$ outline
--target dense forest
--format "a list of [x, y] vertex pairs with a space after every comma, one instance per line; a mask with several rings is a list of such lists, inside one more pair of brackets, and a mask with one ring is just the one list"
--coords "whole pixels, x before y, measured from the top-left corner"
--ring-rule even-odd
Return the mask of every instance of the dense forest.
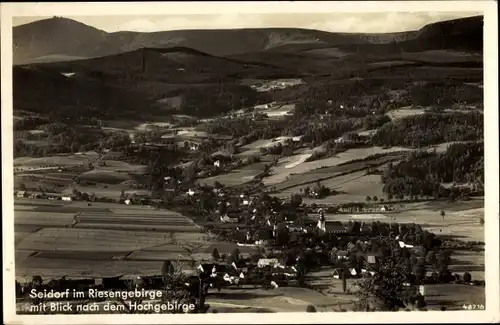
[[230, 111], [244, 108], [267, 102], [267, 98], [261, 93], [259, 93], [247, 86], [227, 84], [229, 85], [220, 84], [200, 88], [196, 87], [188, 87], [182, 91], [183, 101], [181, 107], [182, 114], [193, 115], [199, 117], [211, 117], [226, 113]]
[[372, 138], [373, 145], [388, 146], [407, 146], [418, 147], [446, 142], [457, 141], [466, 141], [479, 140], [483, 138], [483, 114], [479, 112], [471, 112], [467, 113], [459, 112], [451, 113], [428, 113], [419, 115], [409, 116], [383, 125]]
[[410, 154], [407, 159], [395, 165], [390, 164], [382, 177], [384, 185], [384, 192], [391, 196], [432, 196], [436, 198], [457, 194], [442, 186], [445, 183], [462, 184], [470, 185], [462, 189], [462, 193], [468, 189], [469, 193], [482, 190], [484, 181], [484, 146], [483, 142], [471, 142], [469, 143], [458, 143], [450, 145], [446, 151], [440, 154], [425, 152], [421, 152]]

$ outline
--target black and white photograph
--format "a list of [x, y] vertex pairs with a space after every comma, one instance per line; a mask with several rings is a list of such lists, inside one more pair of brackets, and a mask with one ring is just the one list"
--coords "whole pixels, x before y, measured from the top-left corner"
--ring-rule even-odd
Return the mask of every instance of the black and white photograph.
[[[60, 4], [37, 3], [38, 12], [24, 4], [2, 4], [2, 33], [2, 139], [2, 182], [4, 237], [4, 263], [10, 267], [4, 278], [12, 319], [43, 324], [63, 315], [103, 316], [88, 322], [115, 323], [104, 316], [128, 315], [117, 323], [122, 323], [134, 317], [161, 316], [161, 323], [190, 322], [189, 317], [211, 322], [245, 322], [349, 322], [368, 312], [385, 312], [386, 321], [411, 310], [415, 322], [420, 316], [437, 323], [439, 315], [455, 315], [455, 321], [498, 320], [498, 89], [496, 51], [498, 46], [496, 2], [422, 2], [421, 10], [404, 10], [405, 2], [369, 4], [362, 3], [337, 3], [329, 1], [315, 4], [283, 2], [255, 3], [181, 3], [164, 3], [134, 11], [139, 4], [98, 3]], [[495, 30], [486, 37], [487, 20]]]

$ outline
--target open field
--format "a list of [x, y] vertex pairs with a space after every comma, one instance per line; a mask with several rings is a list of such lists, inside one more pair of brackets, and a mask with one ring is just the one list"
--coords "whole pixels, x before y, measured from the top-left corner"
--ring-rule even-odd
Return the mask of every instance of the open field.
[[464, 62], [482, 62], [482, 55], [455, 51], [439, 50], [431, 50], [422, 52], [414, 53], [403, 53], [401, 57], [405, 60], [410, 60], [426, 62], [441, 63]]
[[[322, 199], [304, 198], [304, 202], [308, 204], [316, 203], [317, 204], [334, 204], [352, 202], [365, 202], [367, 196], [376, 196], [380, 198], [384, 198], [383, 187], [380, 175], [366, 175], [366, 171], [358, 171], [351, 173], [329, 178], [320, 182], [323, 185], [331, 189], [342, 193], [336, 195], [332, 195]], [[312, 184], [296, 186], [287, 188], [276, 194], [280, 197], [289, 197], [290, 195], [300, 193], [302, 189], [308, 186], [311, 188], [316, 184], [312, 183]]]
[[[279, 183], [275, 183], [273, 184], [267, 183], [268, 186], [271, 186], [279, 192], [292, 188], [296, 188], [298, 190], [302, 187], [314, 185], [316, 181], [324, 182], [346, 173], [362, 173], [362, 170], [372, 166], [380, 166], [392, 161], [396, 161], [400, 159], [402, 154], [394, 152], [388, 155], [367, 160], [348, 163], [350, 160], [346, 159], [334, 165], [332, 164], [336, 161], [337, 157], [325, 159], [324, 161], [330, 161], [331, 165], [329, 167], [306, 170], [296, 174], [288, 174], [286, 178], [282, 179], [284, 172], [281, 174], [276, 174], [264, 179], [264, 181], [269, 180], [270, 177], [274, 181], [282, 180]], [[322, 161], [304, 162], [298, 166], [309, 166], [307, 169], [315, 165], [311, 164]], [[338, 183], [334, 180], [332, 180], [334, 186]], [[355, 174], [355, 178], [362, 174]], [[348, 175], [345, 179], [351, 179]], [[287, 169], [281, 168], [282, 172]], [[292, 169], [297, 170], [294, 166]]]
[[426, 109], [422, 108], [405, 107], [399, 109], [393, 110], [387, 113], [388, 116], [393, 120], [401, 119], [410, 116], [424, 114]]
[[105, 165], [101, 165], [96, 167], [95, 169], [99, 171], [112, 171], [120, 173], [140, 174], [144, 174], [147, 170], [147, 166], [141, 165], [133, 165], [126, 162], [115, 160], [105, 160]]
[[88, 164], [88, 162], [96, 158], [94, 155], [80, 154], [76, 154], [72, 155], [57, 155], [46, 157], [41, 158], [23, 157], [19, 157], [14, 160], [14, 168], [31, 170], [39, 168], [43, 168], [65, 166], [75, 166]]
[[339, 301], [342, 305], [350, 302], [340, 297], [329, 296], [310, 289], [294, 287], [281, 287], [271, 290], [256, 289], [246, 286], [249, 288], [235, 289], [224, 289], [219, 292], [210, 292], [207, 298], [207, 302], [217, 308], [225, 305], [233, 307], [246, 308], [250, 307], [255, 308], [264, 308], [269, 309], [275, 312], [292, 312], [305, 311], [308, 305], [315, 305], [319, 311], [333, 311], [335, 307], [339, 306]]
[[376, 196], [379, 198], [384, 198], [383, 185], [380, 178], [380, 175], [360, 175], [357, 173], [352, 174], [350, 179], [340, 179], [338, 183], [335, 183], [336, 178], [330, 180], [326, 182], [322, 182], [322, 184], [342, 193], [337, 195], [333, 195], [321, 200], [309, 199], [305, 199], [304, 202], [311, 203], [320, 203], [327, 204], [332, 203], [365, 202], [367, 195], [371, 197]]
[[[23, 199], [17, 200], [14, 218], [16, 239], [16, 273], [19, 278], [28, 277], [39, 274], [44, 277], [77, 276], [114, 276], [122, 274], [156, 274], [160, 272], [161, 264], [166, 257], [190, 261], [194, 259], [207, 259], [211, 255], [205, 252], [207, 247], [216, 243], [207, 241], [207, 235], [200, 232], [200, 228], [188, 218], [177, 213], [169, 211], [149, 209], [141, 206], [126, 206], [118, 204], [94, 202], [93, 206], [89, 207], [86, 202], [54, 203], [47, 201]], [[189, 266], [192, 262], [186, 263], [186, 272], [190, 270]]]
[[92, 182], [96, 182], [112, 184], [120, 183], [132, 179], [128, 175], [121, 173], [113, 171], [107, 170], [93, 170], [88, 172], [83, 173], [78, 176], [79, 179]]
[[[295, 175], [304, 176], [304, 180], [296, 182], [297, 185], [304, 181], [314, 181], [311, 177], [311, 172], [325, 173], [332, 174], [337, 172], [325, 167], [343, 167], [343, 171], [336, 171], [339, 172], [345, 172], [345, 165], [341, 166], [336, 165], [344, 164], [352, 160], [358, 159], [362, 159], [374, 154], [393, 153], [399, 151], [407, 151], [411, 149], [399, 147], [393, 147], [388, 149], [384, 149], [381, 147], [368, 147], [370, 148], [351, 149], [338, 154], [334, 157], [312, 161], [289, 166], [301, 158], [282, 158], [276, 167], [271, 168], [271, 176], [267, 177], [263, 180], [264, 184], [269, 186], [273, 185], [279, 188], [294, 186], [293, 182], [288, 182], [288, 177], [291, 177], [292, 181]], [[359, 164], [358, 168], [373, 163], [371, 160], [352, 164]], [[375, 158], [374, 160], [386, 158], [384, 156], [379, 158]], [[350, 168], [354, 169], [357, 167], [352, 167]]]
[[133, 194], [140, 195], [148, 195], [152, 192], [148, 190], [137, 189], [130, 189], [129, 185], [117, 184], [111, 185], [101, 184], [90, 186], [86, 186], [75, 184], [63, 190], [62, 194], [70, 195], [73, 191], [73, 187], [74, 188], [83, 193], [94, 194], [98, 197], [116, 199], [120, 197], [122, 189], [126, 194], [133, 195]]
[[246, 183], [251, 181], [258, 175], [263, 171], [257, 170], [242, 169], [240, 170], [236, 170], [229, 172], [231, 173], [223, 174], [199, 180], [198, 182], [201, 184], [213, 185], [216, 181], [226, 186], [238, 186]]

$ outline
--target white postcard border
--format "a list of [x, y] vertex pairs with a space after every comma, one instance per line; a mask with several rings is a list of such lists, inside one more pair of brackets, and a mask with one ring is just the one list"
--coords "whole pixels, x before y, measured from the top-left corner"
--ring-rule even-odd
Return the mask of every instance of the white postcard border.
[[[498, 168], [499, 164], [498, 137], [498, 31], [497, 5], [495, 1], [418, 1], [324, 2], [305, 1], [297, 2], [248, 2], [162, 3], [158, 2], [116, 3], [2, 3], [1, 8], [1, 87], [2, 155], [3, 275], [4, 324], [201, 324], [246, 324], [269, 323], [284, 324], [343, 323], [456, 323], [498, 322], [500, 313], [499, 296], [499, 197]], [[485, 134], [485, 210], [485, 253], [486, 311], [436, 311], [401, 313], [381, 312], [369, 314], [361, 312], [333, 313], [307, 313], [303, 312], [271, 314], [252, 313], [248, 314], [140, 315], [43, 315], [37, 316], [15, 315], [15, 297], [13, 197], [13, 180], [12, 89], [12, 16], [62, 16], [151, 15], [245, 13], [322, 13], [329, 12], [441, 11], [484, 12], [484, 82], [485, 96], [484, 100]]]

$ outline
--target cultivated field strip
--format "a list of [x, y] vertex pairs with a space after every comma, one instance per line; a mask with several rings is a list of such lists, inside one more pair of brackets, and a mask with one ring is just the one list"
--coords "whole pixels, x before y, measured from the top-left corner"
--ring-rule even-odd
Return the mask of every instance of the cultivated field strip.
[[28, 250], [16, 250], [15, 253], [15, 261], [16, 263], [21, 262], [24, 260], [37, 253], [36, 251]]
[[[36, 208], [32, 211], [40, 212], [53, 213], [78, 213], [82, 211], [82, 208], [69, 206], [60, 207], [44, 206], [40, 206]], [[89, 207], [84, 210], [89, 212], [106, 213], [110, 213], [112, 212], [108, 209], [102, 208], [93, 208]]]
[[22, 224], [15, 224], [14, 226], [14, 230], [16, 234], [19, 233], [31, 234], [36, 232], [43, 228], [44, 227], [38, 226], [40, 225]]
[[[183, 249], [182, 250], [156, 251], [142, 251], [134, 252], [126, 257], [127, 260], [148, 260], [155, 261], [174, 260], [172, 261], [179, 260], [192, 260], [193, 256], [187, 250]], [[210, 254], [205, 254], [209, 257], [210, 257]]]
[[38, 252], [30, 257], [37, 259], [37, 258], [56, 259], [72, 259], [95, 260], [106, 260], [119, 259], [123, 258], [131, 252], [95, 252], [73, 251], [67, 251], [55, 250], [53, 251], [46, 251]]
[[193, 225], [189, 218], [183, 216], [165, 215], [157, 215], [135, 214], [137, 215], [129, 214], [131, 215], [123, 214], [102, 214], [89, 212], [84, 212], [77, 216], [77, 222], [100, 223], [106, 223], [121, 222], [125, 224], [164, 225]]
[[15, 206], [20, 206], [41, 207], [62, 207], [68, 204], [68, 203], [60, 201], [49, 201], [37, 199], [17, 198], [14, 199]]
[[114, 214], [127, 216], [131, 215], [135, 216], [139, 215], [154, 216], [175, 217], [179, 217], [188, 218], [180, 213], [174, 211], [161, 209], [162, 210], [153, 209], [142, 206], [128, 206], [125, 208], [122, 204], [118, 207], [110, 207], [110, 209]]
[[159, 245], [169, 240], [167, 234], [150, 232], [109, 230], [105, 229], [86, 229], [64, 228], [45, 228], [37, 232], [27, 236], [17, 244], [16, 249], [25, 250], [50, 251], [55, 249], [64, 251], [85, 251], [90, 252], [94, 251], [109, 252], [118, 252], [139, 250], [151, 246]]
[[150, 233], [159, 232], [157, 233], [180, 232], [186, 232], [199, 231], [199, 228], [193, 225], [171, 225], [137, 224], [122, 224], [117, 222], [115, 223], [93, 223], [83, 222], [81, 223], [77, 223], [74, 227], [74, 229], [91, 229], [114, 230], [118, 231], [120, 230], [132, 232], [139, 231], [147, 231]]
[[251, 181], [258, 175], [263, 172], [259, 170], [254, 170], [243, 169], [239, 170], [235, 170], [227, 174], [223, 174], [203, 179], [198, 180], [198, 183], [213, 186], [214, 182], [218, 182], [226, 186], [238, 186], [247, 183]]
[[31, 234], [33, 232], [21, 232], [16, 230], [15, 233], [15, 237], [14, 242], [16, 250], [17, 252], [17, 244], [21, 241], [27, 236]]
[[25, 225], [48, 226], [63, 227], [72, 225], [74, 221], [74, 214], [70, 213], [42, 213], [31, 211], [16, 211], [14, 221], [15, 225]]
[[124, 274], [129, 275], [160, 274], [163, 261], [139, 261], [117, 260], [96, 260], [74, 259], [31, 258], [29, 258], [15, 266], [18, 278], [26, 277], [30, 279], [34, 275], [40, 275], [43, 279], [58, 278], [64, 276], [72, 276], [99, 277], [112, 277]]
[[311, 184], [313, 184], [318, 181], [323, 181], [340, 176], [345, 173], [355, 172], [366, 169], [369, 167], [378, 167], [392, 161], [396, 161], [400, 159], [402, 154], [392, 154], [387, 156], [371, 159], [366, 161], [362, 161], [350, 163], [344, 165], [321, 168], [316, 169], [292, 175], [290, 175], [290, 179], [282, 181], [278, 184], [272, 184], [273, 188], [275, 187], [277, 191], [281, 191], [298, 186], [305, 186]]

